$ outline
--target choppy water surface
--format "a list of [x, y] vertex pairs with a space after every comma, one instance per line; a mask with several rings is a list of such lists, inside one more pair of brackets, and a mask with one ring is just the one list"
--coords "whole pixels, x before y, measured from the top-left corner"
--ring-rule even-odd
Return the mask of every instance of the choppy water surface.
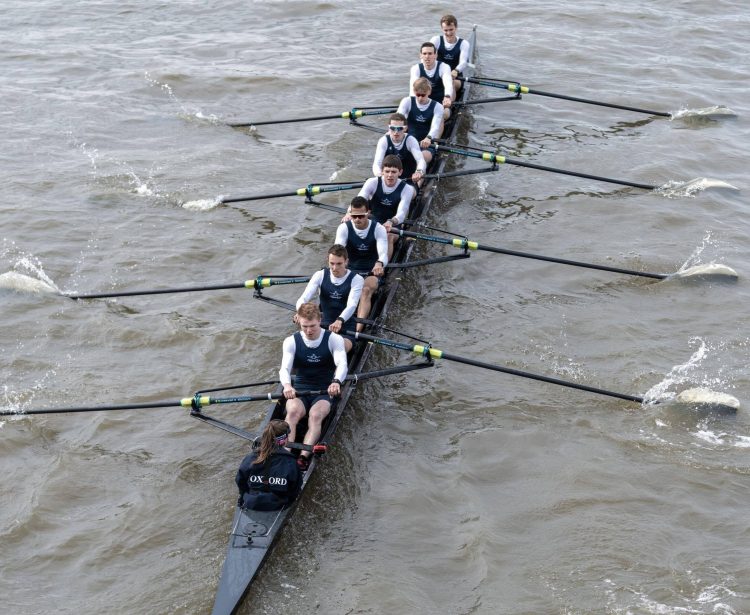
[[[431, 372], [364, 385], [324, 466], [244, 607], [244, 612], [421, 613], [744, 613], [750, 611], [747, 526], [750, 434], [747, 179], [748, 14], [744, 2], [584, 2], [473, 3], [457, 10], [462, 33], [478, 22], [478, 72], [548, 91], [670, 112], [673, 120], [534, 96], [474, 107], [464, 143], [533, 163], [664, 187], [657, 193], [506, 165], [497, 172], [445, 181], [430, 222], [492, 246], [666, 274], [699, 264], [723, 263], [737, 269], [739, 280], [702, 279], [654, 281], [480, 252], [468, 260], [405, 275], [411, 291], [399, 300], [388, 323], [450, 352], [631, 394], [667, 398], [696, 385], [734, 395], [745, 404], [735, 416], [666, 404], [644, 406], [445, 362]], [[368, 176], [376, 136], [338, 121], [232, 130], [222, 122], [339, 113], [355, 106], [393, 104], [406, 93], [407, 72], [421, 41], [436, 33], [443, 7], [423, 4], [313, 2], [41, 3], [8, 4], [2, 22], [0, 287], [3, 314], [0, 394], [7, 409], [180, 399], [201, 388], [273, 378], [290, 318], [241, 290], [75, 303], [49, 291], [81, 292], [239, 282], [263, 274], [306, 274], [320, 265], [337, 217], [290, 198], [212, 206], [218, 196], [284, 192], [332, 178], [356, 182]], [[3, 505], [0, 511], [3, 610], [15, 613], [200, 613], [209, 611], [224, 553], [235, 489], [232, 477], [247, 443], [191, 420], [183, 409], [167, 409], [9, 419], [0, 424]], [[253, 430], [265, 411], [260, 407], [221, 407], [215, 414]], [[391, 351], [377, 353], [381, 366], [408, 359]], [[344, 192], [324, 199], [341, 205], [352, 195]], [[498, 96], [500, 91], [477, 87], [475, 97]], [[296, 288], [268, 292], [293, 299]]]

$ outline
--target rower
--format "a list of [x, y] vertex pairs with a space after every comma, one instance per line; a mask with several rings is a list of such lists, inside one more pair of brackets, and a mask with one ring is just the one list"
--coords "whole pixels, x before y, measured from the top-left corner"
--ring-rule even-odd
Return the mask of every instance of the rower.
[[397, 111], [407, 118], [407, 132], [419, 142], [426, 164], [430, 163], [436, 151], [433, 142], [441, 136], [444, 123], [444, 107], [430, 98], [431, 88], [430, 81], [424, 78], [419, 78], [413, 83], [414, 95], [401, 100]]
[[391, 154], [398, 155], [402, 162], [404, 179], [410, 180], [415, 184], [422, 179], [426, 171], [426, 162], [417, 139], [407, 132], [406, 117], [400, 113], [393, 113], [389, 119], [388, 132], [378, 140], [372, 167], [373, 173], [376, 177], [382, 176], [382, 164], [385, 156]]
[[445, 121], [450, 117], [450, 107], [454, 98], [453, 80], [450, 66], [438, 60], [436, 48], [432, 42], [424, 42], [420, 48], [420, 56], [421, 62], [412, 66], [410, 76], [410, 95], [415, 96], [414, 82], [420, 77], [428, 79], [432, 89], [430, 98], [443, 105], [445, 109]]
[[[384, 226], [375, 220], [369, 219], [370, 207], [368, 200], [358, 195], [352, 199], [348, 212], [349, 220], [339, 225], [336, 235], [336, 244], [345, 245], [350, 256], [350, 269], [364, 277], [364, 283], [359, 302], [357, 316], [364, 319], [369, 317], [373, 296], [383, 278], [388, 260], [388, 247], [389, 235]], [[356, 328], [360, 332], [364, 327], [364, 323], [358, 323]]]
[[[347, 376], [347, 359], [343, 338], [339, 335], [321, 328], [322, 315], [317, 304], [304, 302], [296, 311], [297, 322], [301, 330], [283, 341], [283, 352], [279, 376], [286, 402], [286, 421], [290, 428], [289, 441], [295, 441], [297, 425], [303, 417], [308, 416], [308, 428], [304, 438], [304, 444], [315, 445], [320, 437], [323, 422], [330, 412], [333, 397], [339, 396], [341, 392], [341, 384]], [[296, 461], [301, 471], [306, 471], [309, 465], [310, 452], [303, 450]], [[297, 391], [328, 391], [315, 397], [307, 395], [297, 397]], [[296, 369], [293, 385], [291, 374], [292, 369]]]
[[[364, 197], [369, 201], [373, 218], [384, 226], [389, 235], [388, 258], [392, 257], [394, 247], [397, 236], [389, 233], [393, 226], [403, 224], [408, 214], [410, 205], [415, 193], [415, 188], [399, 178], [403, 169], [401, 159], [395, 155], [387, 155], [383, 161], [382, 177], [373, 177], [366, 180], [358, 195]], [[342, 222], [346, 222], [349, 217], [345, 216]]]
[[[353, 327], [349, 321], [357, 309], [364, 282], [362, 277], [348, 269], [348, 254], [346, 248], [342, 245], [334, 244], [327, 252], [327, 267], [315, 272], [308, 283], [304, 291], [296, 303], [296, 309], [319, 296], [320, 306], [323, 320], [329, 324], [328, 331], [340, 334], [344, 337], [346, 353], [350, 351], [353, 345]], [[296, 323], [297, 315], [293, 319]]]
[[468, 41], [457, 37], [457, 21], [456, 17], [450, 14], [446, 14], [440, 19], [440, 24], [443, 34], [433, 37], [430, 42], [435, 45], [437, 52], [437, 59], [449, 65], [451, 69], [451, 73], [453, 78], [454, 92], [457, 92], [462, 86], [462, 81], [458, 80], [468, 66], [469, 62], [470, 45]]
[[271, 420], [264, 429], [254, 450], [244, 458], [236, 475], [236, 482], [239, 489], [238, 505], [243, 508], [257, 510], [278, 510], [294, 501], [299, 493], [302, 483], [299, 468], [292, 453], [285, 448], [290, 431], [288, 423], [280, 420]]

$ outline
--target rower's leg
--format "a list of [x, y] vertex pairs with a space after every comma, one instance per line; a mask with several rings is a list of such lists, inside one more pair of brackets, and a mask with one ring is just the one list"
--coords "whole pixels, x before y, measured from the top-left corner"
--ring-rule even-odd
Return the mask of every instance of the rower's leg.
[[[358, 306], [357, 316], [360, 318], [365, 319], [369, 317], [372, 302], [372, 298], [378, 286], [378, 280], [376, 276], [372, 275], [366, 277], [364, 283]], [[364, 328], [364, 323], [357, 323], [357, 331], [362, 331]]]
[[396, 240], [397, 242], [398, 237], [397, 235], [389, 233], [388, 236], [388, 258], [390, 262], [394, 251]]
[[427, 150], [422, 150], [422, 154], [427, 165], [429, 166], [430, 163], [432, 159], [432, 154], [430, 150], [426, 149]]
[[296, 428], [298, 423], [305, 415], [305, 409], [304, 404], [300, 399], [297, 398], [293, 399], [286, 400], [285, 409], [286, 413], [285, 420], [288, 423], [290, 431], [288, 440], [291, 442], [295, 442], [296, 434]]
[[345, 337], [343, 338], [344, 340], [345, 350], [347, 354], [351, 351], [353, 345], [352, 341], [349, 338]]
[[[329, 414], [331, 406], [330, 402], [325, 399], [321, 399], [314, 404], [309, 411], [308, 420], [308, 428], [304, 440], [305, 444], [313, 445], [317, 443], [320, 437], [323, 421]], [[302, 451], [300, 456], [311, 456], [307, 451]]]

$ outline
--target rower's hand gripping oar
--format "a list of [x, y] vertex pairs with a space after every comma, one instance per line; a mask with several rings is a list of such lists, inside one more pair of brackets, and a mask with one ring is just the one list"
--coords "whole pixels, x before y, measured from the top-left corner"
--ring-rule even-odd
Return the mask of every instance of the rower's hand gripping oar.
[[672, 118], [674, 114], [667, 112], [657, 111], [605, 102], [559, 94], [532, 89], [519, 83], [485, 77], [470, 77], [466, 78], [459, 78], [460, 80], [485, 86], [503, 89], [519, 94], [531, 94], [554, 98], [576, 102], [645, 114], [654, 116]]
[[435, 145], [436, 149], [464, 156], [478, 158], [495, 164], [506, 164], [577, 177], [589, 179], [648, 190], [656, 190], [659, 186], [611, 178], [535, 164], [503, 156], [495, 152], [483, 151], [477, 151], [456, 147], [450, 144], [444, 143], [438, 140]]
[[[411, 352], [421, 356], [447, 360], [481, 368], [593, 393], [642, 404], [646, 403], [645, 397], [626, 394], [520, 370], [475, 360], [455, 355], [424, 345], [411, 345], [356, 332], [355, 337], [369, 342]], [[739, 400], [730, 395], [701, 389], [690, 389], [679, 394], [676, 401], [687, 404], [718, 408], [723, 411], [736, 412], [740, 405]]]
[[231, 289], [251, 289], [258, 290], [272, 286], [305, 283], [310, 280], [310, 276], [269, 276], [265, 277], [259, 276], [258, 278], [239, 283], [223, 284], [161, 289], [123, 291], [106, 293], [72, 294], [63, 293], [62, 296], [75, 300], [108, 298], [149, 295], [195, 292]]
[[449, 245], [465, 251], [470, 250], [484, 251], [566, 265], [621, 274], [661, 280], [681, 278], [693, 278], [701, 276], [722, 276], [734, 279], [738, 277], [737, 272], [728, 266], [717, 264], [699, 265], [675, 272], [671, 274], [651, 273], [572, 260], [529, 253], [483, 245], [464, 237], [448, 238], [397, 229], [391, 229], [390, 233], [403, 237], [407, 237]]
[[364, 116], [377, 115], [382, 115], [395, 112], [398, 109], [394, 107], [355, 107], [350, 110], [336, 114], [316, 116], [309, 116], [289, 119], [269, 120], [251, 122], [229, 123], [227, 125], [234, 128], [249, 127], [255, 127], [265, 125], [318, 121], [334, 119], [344, 119], [355, 120]]

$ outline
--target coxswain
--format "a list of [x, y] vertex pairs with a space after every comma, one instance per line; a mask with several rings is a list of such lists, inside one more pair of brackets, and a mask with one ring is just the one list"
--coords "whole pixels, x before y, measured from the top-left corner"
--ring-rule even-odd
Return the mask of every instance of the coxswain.
[[257, 510], [278, 510], [293, 502], [299, 493], [302, 484], [299, 467], [292, 453], [285, 448], [290, 431], [288, 423], [280, 420], [271, 420], [265, 427], [253, 451], [244, 458], [235, 478], [239, 491], [238, 505], [243, 508]]
[[[349, 267], [355, 272], [365, 277], [357, 314], [359, 318], [366, 319], [369, 315], [373, 297], [385, 272], [385, 267], [388, 261], [388, 247], [389, 235], [384, 226], [375, 220], [370, 218], [370, 205], [366, 198], [359, 196], [352, 199], [348, 212], [349, 220], [339, 225], [336, 234], [336, 243], [346, 246], [347, 251], [350, 256]], [[365, 326], [361, 323], [357, 323], [357, 330], [361, 331]]]
[[403, 167], [403, 177], [410, 180], [416, 184], [422, 179], [426, 171], [426, 163], [418, 140], [407, 132], [406, 117], [400, 113], [395, 113], [390, 116], [388, 130], [378, 141], [372, 167], [373, 175], [379, 178], [382, 174], [382, 166], [385, 156], [391, 154], [397, 155], [401, 159]]
[[362, 291], [364, 281], [362, 277], [348, 269], [349, 260], [346, 248], [342, 245], [335, 244], [327, 252], [327, 267], [315, 272], [308, 283], [304, 291], [297, 301], [295, 307], [298, 308], [303, 304], [319, 298], [323, 321], [328, 323], [328, 331], [340, 334], [344, 337], [346, 352], [351, 350], [353, 343], [353, 325], [350, 321], [351, 317], [355, 314]]
[[[373, 218], [384, 226], [389, 235], [388, 259], [391, 259], [397, 236], [390, 233], [391, 228], [396, 225], [401, 225], [406, 220], [415, 191], [414, 187], [399, 178], [403, 169], [401, 159], [395, 155], [387, 155], [383, 161], [382, 177], [373, 177], [366, 180], [358, 195], [366, 198], [369, 202]], [[342, 222], [346, 222], [349, 218], [345, 216]]]
[[[347, 357], [342, 336], [321, 328], [322, 317], [318, 304], [304, 303], [296, 311], [297, 321], [300, 331], [286, 338], [283, 343], [283, 352], [279, 376], [285, 399], [286, 421], [290, 428], [289, 441], [295, 441], [297, 425], [304, 416], [308, 416], [308, 428], [304, 438], [304, 444], [315, 445], [320, 437], [323, 421], [330, 414], [332, 398], [341, 395], [341, 384], [347, 376]], [[306, 471], [309, 464], [310, 452], [302, 451], [296, 462], [302, 471]], [[326, 391], [318, 396], [304, 395], [297, 397], [298, 392]], [[292, 369], [296, 370], [292, 384]]]
[[445, 121], [450, 117], [450, 107], [454, 98], [453, 80], [450, 66], [438, 60], [436, 48], [432, 42], [424, 42], [420, 48], [420, 56], [421, 62], [412, 66], [410, 74], [410, 95], [415, 95], [414, 83], [419, 77], [429, 79], [431, 86], [430, 98], [443, 105], [445, 112]]
[[469, 62], [470, 45], [468, 41], [457, 37], [457, 18], [449, 13], [441, 17], [440, 24], [443, 35], [434, 36], [431, 41], [436, 47], [438, 60], [447, 64], [450, 66], [453, 79], [454, 91], [456, 93], [462, 88], [462, 82], [458, 79], [464, 72], [468, 66]]
[[430, 98], [431, 87], [428, 79], [420, 78], [413, 83], [414, 95], [402, 99], [398, 108], [398, 112], [407, 118], [407, 132], [419, 142], [426, 164], [430, 163], [436, 151], [433, 144], [442, 134], [444, 122], [444, 109], [442, 105]]

